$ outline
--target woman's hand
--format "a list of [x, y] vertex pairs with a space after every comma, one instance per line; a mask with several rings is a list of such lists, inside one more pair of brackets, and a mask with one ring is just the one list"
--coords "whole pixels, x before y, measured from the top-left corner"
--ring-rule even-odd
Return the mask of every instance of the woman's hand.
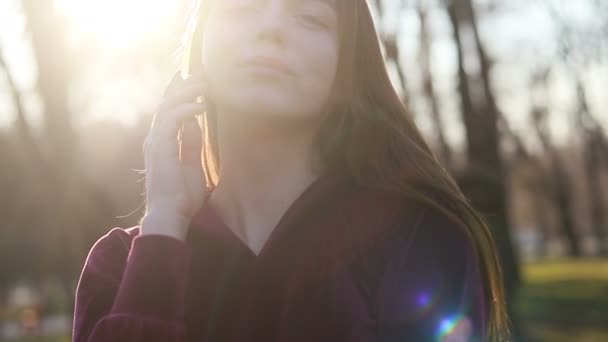
[[146, 213], [142, 221], [141, 234], [163, 234], [184, 240], [192, 217], [202, 204], [207, 194], [205, 177], [202, 165], [202, 129], [195, 115], [204, 113], [206, 108], [204, 98], [202, 104], [194, 101], [205, 92], [205, 84], [202, 74], [194, 74], [183, 79], [178, 72], [171, 81], [155, 116], [143, 146], [146, 175]]

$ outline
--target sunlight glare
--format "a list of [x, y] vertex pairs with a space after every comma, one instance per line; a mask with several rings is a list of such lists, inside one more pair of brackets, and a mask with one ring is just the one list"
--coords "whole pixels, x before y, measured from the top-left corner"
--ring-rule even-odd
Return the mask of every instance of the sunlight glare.
[[174, 0], [55, 0], [55, 6], [60, 13], [65, 16], [75, 31], [81, 35], [91, 36], [105, 46], [117, 48], [125, 48], [148, 35], [161, 32], [172, 17], [176, 15], [178, 2]]

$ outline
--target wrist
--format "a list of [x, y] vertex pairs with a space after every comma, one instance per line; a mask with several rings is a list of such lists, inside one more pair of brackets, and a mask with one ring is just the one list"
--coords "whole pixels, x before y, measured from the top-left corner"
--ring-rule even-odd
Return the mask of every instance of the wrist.
[[140, 227], [141, 235], [153, 234], [160, 235], [165, 235], [184, 241], [186, 237], [188, 224], [185, 219], [181, 218], [177, 215], [154, 211], [148, 211], [144, 216], [141, 221]]

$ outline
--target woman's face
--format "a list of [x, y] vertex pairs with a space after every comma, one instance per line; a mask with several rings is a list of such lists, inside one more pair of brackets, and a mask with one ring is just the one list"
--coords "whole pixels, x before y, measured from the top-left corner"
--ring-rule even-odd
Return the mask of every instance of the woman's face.
[[204, 28], [202, 60], [209, 83], [211, 97], [220, 111], [245, 115], [263, 115], [284, 119], [311, 119], [319, 116], [328, 99], [337, 69], [338, 55], [338, 19], [332, 0], [218, 0], [213, 2]]

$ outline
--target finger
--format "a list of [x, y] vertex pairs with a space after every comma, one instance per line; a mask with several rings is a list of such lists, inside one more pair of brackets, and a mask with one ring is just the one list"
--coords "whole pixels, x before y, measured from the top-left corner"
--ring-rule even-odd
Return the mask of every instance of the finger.
[[184, 119], [195, 116], [197, 114], [202, 114], [206, 108], [205, 104], [188, 102], [190, 103], [184, 103], [165, 113], [159, 117], [159, 122], [154, 131], [153, 129], [155, 137], [162, 141], [177, 142], [178, 131], [181, 126]]
[[183, 80], [181, 73], [181, 71], [177, 71], [167, 83], [164, 88], [165, 90], [163, 96], [163, 97], [169, 93], [170, 93], [171, 89], [172, 89]]
[[181, 70], [177, 70], [179, 71], [176, 71], [168, 83], [168, 84], [172, 84], [179, 81], [180, 80], [184, 79], [183, 78]]
[[203, 95], [204, 91], [204, 84], [200, 82], [188, 85], [185, 85], [177, 91], [177, 90], [172, 94], [168, 95], [159, 106], [158, 112], [161, 113], [165, 111], [169, 110], [173, 107], [185, 102], [192, 102], [198, 97]]
[[186, 82], [187, 81], [191, 80], [204, 79], [205, 77], [205, 75], [203, 71], [199, 69], [196, 69], [198, 70], [194, 70], [191, 74], [189, 74], [184, 78]]
[[205, 74], [205, 65], [203, 64], [197, 64], [192, 70], [189, 76], [191, 75], [194, 76], [204, 76]]
[[204, 111], [204, 105], [196, 103], [187, 103], [179, 106], [172, 111], [165, 113], [161, 116], [156, 116], [156, 123], [149, 132], [144, 142], [143, 150], [146, 163], [152, 165], [153, 158], [160, 153], [166, 156], [171, 156], [172, 158], [179, 159], [178, 131], [184, 120]]
[[182, 77], [180, 73], [178, 73], [172, 77], [172, 79], [166, 84], [164, 94], [163, 92], [163, 97], [170, 95], [175, 89], [179, 89], [183, 85], [204, 81], [204, 76], [200, 71], [198, 72], [194, 72], [184, 77]]
[[186, 78], [181, 81], [178, 82], [175, 89], [179, 90], [182, 87], [188, 86], [193, 84], [206, 83], [206, 79], [201, 75], [191, 74], [193, 75], [188, 75]]
[[204, 81], [204, 77], [202, 75], [196, 74], [187, 75], [186, 77], [182, 77], [180, 73], [177, 73], [168, 83], [165, 87], [162, 97], [163, 98], [171, 97], [174, 93], [179, 92], [181, 88], [192, 84], [201, 83]]
[[201, 154], [203, 145], [202, 130], [199, 121], [197, 117], [189, 117], [184, 119], [179, 133], [180, 149], [180, 160], [184, 163], [193, 166], [202, 166]]

